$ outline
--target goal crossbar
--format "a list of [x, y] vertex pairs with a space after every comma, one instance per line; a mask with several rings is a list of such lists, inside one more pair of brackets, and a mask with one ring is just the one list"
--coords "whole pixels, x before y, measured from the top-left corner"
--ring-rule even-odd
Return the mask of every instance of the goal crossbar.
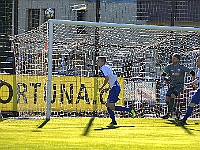
[[77, 25], [89, 26], [98, 27], [107, 27], [124, 28], [129, 28], [142, 29], [146, 29], [163, 30], [169, 30], [174, 31], [172, 30], [179, 31], [196, 31], [200, 32], [200, 28], [188, 27], [172, 26], [164, 26], [148, 25], [144, 25], [128, 24], [123, 24], [111, 23], [99, 22], [95, 22], [79, 21], [64, 20], [60, 20], [50, 19], [49, 22], [49, 24], [60, 24]]

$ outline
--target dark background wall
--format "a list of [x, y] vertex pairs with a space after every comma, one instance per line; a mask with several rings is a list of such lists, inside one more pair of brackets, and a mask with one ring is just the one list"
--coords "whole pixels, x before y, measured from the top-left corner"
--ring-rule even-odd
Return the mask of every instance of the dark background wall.
[[200, 18], [200, 1], [198, 0], [137, 0], [137, 19], [140, 20], [146, 20], [149, 24], [164, 25], [171, 25], [172, 18], [173, 20], [174, 18], [174, 24], [172, 25], [183, 26], [198, 26], [199, 28]]
[[13, 73], [13, 53], [11, 50], [11, 43], [9, 39], [9, 35], [13, 34], [12, 33], [12, 12], [13, 0], [0, 0], [0, 36], [0, 72]]

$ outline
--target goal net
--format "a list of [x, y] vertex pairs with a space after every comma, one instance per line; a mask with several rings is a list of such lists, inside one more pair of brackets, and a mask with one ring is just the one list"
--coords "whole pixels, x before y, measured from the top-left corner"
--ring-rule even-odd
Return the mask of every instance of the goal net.
[[[195, 60], [200, 51], [200, 47], [199, 28], [140, 25], [107, 23], [100, 23], [79, 21], [59, 20], [50, 20], [43, 24], [36, 29], [17, 35], [12, 38], [16, 61], [17, 95], [17, 108], [21, 116], [46, 116], [48, 119], [51, 116], [90, 116], [94, 109], [97, 116], [102, 117], [107, 117], [106, 109], [104, 104], [107, 99], [108, 93], [97, 92], [99, 87], [103, 82], [103, 78], [98, 75], [98, 69], [96, 65], [96, 57], [100, 55], [107, 56], [107, 64], [111, 66], [116, 72], [119, 78], [120, 84], [122, 89], [118, 105], [122, 105], [135, 107], [138, 117], [158, 117], [167, 113], [167, 108], [164, 100], [168, 86], [161, 82], [160, 76], [165, 66], [169, 63], [171, 54], [178, 53], [181, 55], [181, 63], [196, 71]], [[184, 114], [189, 100], [193, 92], [193, 88], [186, 88], [177, 99], [176, 107]], [[199, 105], [197, 105], [192, 117], [199, 117]], [[115, 112], [120, 117], [129, 117], [127, 113]], [[190, 75], [186, 74], [185, 83], [191, 80]]]

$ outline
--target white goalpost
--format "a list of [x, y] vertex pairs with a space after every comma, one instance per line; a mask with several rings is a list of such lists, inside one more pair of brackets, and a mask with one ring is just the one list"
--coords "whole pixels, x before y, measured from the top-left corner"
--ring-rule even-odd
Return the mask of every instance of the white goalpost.
[[46, 120], [50, 120], [51, 112], [51, 91], [52, 83], [51, 85], [52, 79], [52, 54], [53, 48], [52, 50], [53, 44], [53, 22], [49, 21], [49, 37], [48, 52], [48, 75], [47, 90], [47, 107], [46, 116]]
[[[96, 80], [97, 73], [97, 69], [95, 65], [96, 56], [102, 55], [107, 56], [109, 65], [115, 69], [120, 79], [120, 83], [122, 90], [120, 97], [121, 101], [119, 103], [135, 107], [138, 112], [138, 117], [146, 117], [150, 116], [155, 117], [166, 113], [167, 109], [164, 100], [164, 87], [160, 82], [160, 75], [164, 68], [168, 63], [172, 53], [179, 53], [182, 57], [181, 63], [196, 71], [195, 58], [199, 55], [200, 49], [200, 28], [186, 27], [124, 24], [78, 21], [50, 19], [48, 22], [35, 29], [13, 37], [13, 42], [16, 58], [16, 73], [18, 88], [18, 107], [19, 111], [28, 112], [44, 112], [47, 121], [57, 112], [66, 116], [85, 116], [90, 115], [94, 105], [97, 105], [95, 112], [99, 116], [103, 115], [105, 110], [104, 102], [108, 93], [99, 93], [98, 88], [95, 84], [101, 84], [102, 79]], [[177, 108], [184, 113], [187, 107], [187, 100], [192, 96], [186, 93], [192, 92], [192, 89], [184, 89], [177, 102]], [[34, 84], [34, 96], [30, 95], [32, 89], [25, 86]], [[21, 98], [26, 96], [28, 103], [24, 104]], [[186, 75], [185, 82], [190, 81], [190, 76]], [[198, 113], [194, 111], [193, 116], [199, 117]], [[48, 40], [48, 51], [45, 47]], [[127, 114], [117, 114], [124, 117]], [[199, 105], [198, 105], [196, 110], [199, 111]], [[33, 98], [35, 103], [32, 102]]]

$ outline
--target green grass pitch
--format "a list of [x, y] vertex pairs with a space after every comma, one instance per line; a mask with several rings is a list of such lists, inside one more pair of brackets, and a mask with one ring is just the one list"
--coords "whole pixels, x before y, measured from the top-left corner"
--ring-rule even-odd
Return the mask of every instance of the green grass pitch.
[[189, 120], [188, 123], [190, 125], [180, 126], [175, 123], [173, 119], [166, 120], [158, 119], [136, 118], [135, 119], [129, 118], [117, 118], [118, 126], [111, 128], [106, 127], [110, 122], [110, 118], [95, 118], [90, 129], [87, 134], [87, 136], [82, 136], [90, 120], [90, 118], [60, 118], [56, 119], [52, 119], [42, 128], [37, 128], [44, 120], [14, 120], [10, 119], [6, 120], [0, 122], [0, 150], [191, 150], [200, 150], [200, 127], [199, 120]]

